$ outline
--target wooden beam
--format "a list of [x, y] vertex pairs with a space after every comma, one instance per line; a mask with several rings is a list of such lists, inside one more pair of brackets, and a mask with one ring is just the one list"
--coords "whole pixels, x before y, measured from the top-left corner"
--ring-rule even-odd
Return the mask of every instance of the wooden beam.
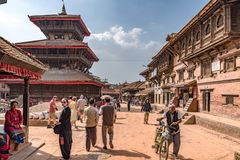
[[26, 128], [26, 134], [25, 132], [26, 138], [26, 142], [28, 142], [29, 128], [29, 77], [25, 77], [24, 80], [24, 86], [23, 101], [23, 124]]

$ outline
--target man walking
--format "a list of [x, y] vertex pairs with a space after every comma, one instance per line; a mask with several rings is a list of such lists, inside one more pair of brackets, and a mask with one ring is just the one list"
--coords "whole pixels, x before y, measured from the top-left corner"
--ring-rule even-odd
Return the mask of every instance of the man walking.
[[127, 107], [128, 107], [128, 111], [130, 111], [130, 109], [131, 101], [129, 97]]
[[49, 104], [49, 112], [48, 123], [47, 128], [52, 128], [51, 123], [52, 121], [54, 126], [56, 123], [56, 116], [57, 118], [56, 114], [57, 106], [56, 107], [57, 96], [53, 96], [53, 97]]
[[87, 105], [87, 101], [85, 100], [83, 95], [81, 95], [79, 100], [77, 102], [77, 107], [79, 111], [79, 113], [78, 114], [80, 115], [78, 115], [80, 120], [82, 122], [84, 121], [82, 121], [85, 107]]
[[152, 110], [151, 104], [150, 104], [148, 99], [146, 99], [142, 107], [141, 111], [145, 112], [144, 113], [144, 124], [148, 124], [149, 114]]
[[180, 147], [180, 130], [179, 125], [182, 121], [182, 117], [180, 113], [175, 109], [175, 105], [173, 104], [172, 103], [169, 107], [169, 111], [165, 112], [162, 117], [157, 120], [161, 120], [166, 118], [167, 124], [167, 128], [173, 136], [173, 152], [174, 160], [178, 160], [178, 154]]
[[88, 107], [84, 109], [84, 118], [86, 121], [86, 149], [89, 153], [91, 146], [91, 142], [92, 144], [93, 148], [94, 147], [96, 143], [97, 135], [97, 129], [96, 129], [98, 121], [98, 112], [96, 108], [94, 106], [95, 101], [92, 97], [89, 101], [89, 105]]
[[113, 143], [113, 135], [114, 131], [113, 130], [114, 118], [116, 113], [115, 112], [114, 106], [112, 106], [110, 102], [110, 98], [106, 97], [108, 98], [105, 98], [106, 104], [105, 106], [101, 106], [99, 113], [99, 115], [102, 115], [102, 140], [104, 145], [103, 149], [107, 149], [107, 131], [109, 135], [109, 144], [111, 149], [113, 149], [114, 148]]

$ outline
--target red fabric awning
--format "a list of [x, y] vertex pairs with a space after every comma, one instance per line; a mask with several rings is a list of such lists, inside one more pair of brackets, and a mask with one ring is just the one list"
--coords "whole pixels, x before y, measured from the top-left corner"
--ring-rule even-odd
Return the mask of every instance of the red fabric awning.
[[9, 74], [3, 75], [5, 74], [1, 75], [0, 74], [0, 79], [14, 79], [22, 77], [30, 77], [30, 79], [34, 79], [36, 80], [41, 78], [41, 75], [39, 73], [35, 73], [29, 70], [19, 67], [4, 63], [0, 62], [0, 73], [1, 71], [12, 74], [14, 75], [7, 75]]

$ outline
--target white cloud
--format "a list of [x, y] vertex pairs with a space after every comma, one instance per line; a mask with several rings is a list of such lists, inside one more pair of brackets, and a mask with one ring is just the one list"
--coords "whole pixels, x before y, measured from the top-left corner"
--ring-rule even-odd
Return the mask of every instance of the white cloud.
[[153, 48], [156, 49], [160, 49], [161, 47], [162, 45], [163, 47], [162, 43], [155, 41], [151, 41], [146, 44], [145, 45], [145, 49]]
[[157, 48], [155, 47], [159, 47], [162, 45], [158, 42], [154, 41], [152, 41], [145, 43], [141, 41], [141, 37], [143, 34], [144, 33], [142, 29], [140, 28], [132, 28], [131, 30], [127, 31], [121, 26], [116, 25], [112, 27], [109, 30], [102, 33], [92, 34], [90, 38], [90, 40], [94, 40], [103, 41], [111, 40], [115, 43], [119, 45], [124, 48], [137, 48], [148, 49], [152, 47]]
[[[29, 14], [29, 10], [33, 7], [29, 7], [31, 6], [25, 1], [18, 4], [20, 5], [16, 5], [16, 2], [11, 1], [6, 4], [1, 6], [0, 7], [0, 26], [1, 36], [2, 36], [12, 42], [18, 42], [31, 40], [36, 39], [40, 39], [45, 38], [45, 37], [36, 26], [32, 23], [30, 21], [27, 15]], [[25, 7], [30, 8], [30, 9], [26, 9]]]
[[129, 32], [124, 31], [123, 27], [119, 26], [113, 26], [115, 27], [111, 27], [111, 31], [113, 34], [113, 40], [118, 44], [123, 47], [138, 47], [139, 41], [139, 37], [142, 33], [142, 29], [140, 28], [133, 28], [132, 30], [128, 31]]
[[112, 34], [109, 32], [103, 32], [105, 33], [93, 34], [92, 34], [90, 39], [96, 39], [100, 41], [104, 40], [108, 40], [112, 39]]

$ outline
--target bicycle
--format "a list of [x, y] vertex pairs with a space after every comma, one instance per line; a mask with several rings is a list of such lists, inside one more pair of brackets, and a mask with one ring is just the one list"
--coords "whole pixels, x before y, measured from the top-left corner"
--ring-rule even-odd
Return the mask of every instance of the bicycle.
[[176, 132], [171, 133], [173, 132], [170, 132], [170, 130], [176, 130], [176, 128], [172, 125], [168, 126], [169, 127], [165, 126], [163, 131], [162, 134], [159, 147], [159, 160], [167, 160], [169, 155], [169, 147], [170, 145], [173, 141], [173, 136], [175, 133]]
[[159, 121], [159, 123], [160, 127], [157, 127], [156, 130], [154, 144], [153, 148], [154, 146], [155, 149], [155, 153], [158, 153], [161, 140], [161, 137], [164, 130], [165, 125], [163, 121]]

